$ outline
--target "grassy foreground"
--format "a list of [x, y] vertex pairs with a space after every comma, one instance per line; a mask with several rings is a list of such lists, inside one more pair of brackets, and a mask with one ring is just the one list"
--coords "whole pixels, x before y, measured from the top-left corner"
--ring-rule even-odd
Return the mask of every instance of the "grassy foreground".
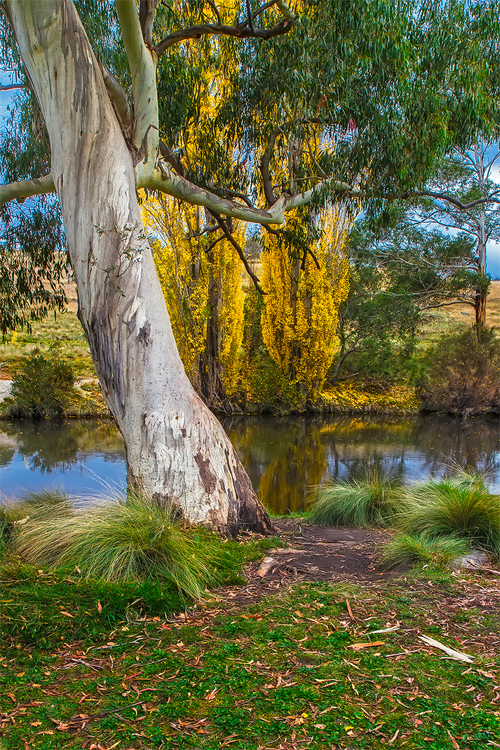
[[[301, 582], [292, 585], [254, 582], [247, 589], [233, 586], [218, 590], [211, 600], [187, 610], [177, 595], [155, 582], [115, 584], [80, 580], [78, 572], [60, 573], [12, 563], [3, 567], [1, 588], [3, 648], [0, 660], [0, 747], [6, 750], [64, 748], [135, 750], [233, 747], [246, 750], [315, 748], [362, 750], [389, 747], [473, 750], [500, 747], [500, 580], [474, 576], [468, 578], [427, 569], [398, 577], [379, 576], [363, 585]], [[419, 640], [422, 633], [473, 657], [473, 664], [456, 661]], [[230, 542], [240, 547], [242, 562], [264, 554], [259, 542]]]

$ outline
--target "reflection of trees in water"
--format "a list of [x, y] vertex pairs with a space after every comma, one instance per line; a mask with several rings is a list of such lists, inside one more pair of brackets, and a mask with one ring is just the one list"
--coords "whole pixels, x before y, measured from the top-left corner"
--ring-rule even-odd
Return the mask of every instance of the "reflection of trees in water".
[[444, 467], [452, 468], [457, 466], [485, 471], [500, 468], [500, 422], [498, 418], [474, 418], [467, 420], [444, 416], [439, 418], [433, 417], [424, 417], [417, 419], [415, 427], [415, 444], [426, 456], [426, 466], [431, 474], [442, 473]]
[[101, 452], [116, 453], [123, 457], [123, 442], [115, 425], [109, 420], [76, 420], [71, 422], [48, 420], [39, 422], [13, 422], [2, 425], [3, 432], [16, 441], [16, 449], [28, 464], [30, 469], [48, 473], [55, 469], [62, 470], [77, 463], [81, 454]]
[[243, 419], [233, 418], [224, 421], [224, 426], [242, 461], [262, 502], [275, 513], [285, 513], [301, 510], [304, 506], [309, 487], [320, 483], [326, 467], [325, 455], [320, 440], [319, 425], [315, 425], [314, 420], [302, 418], [286, 419], [252, 418]]
[[387, 476], [409, 480], [442, 471], [443, 464], [455, 464], [483, 469], [493, 466], [500, 470], [499, 449], [499, 419], [473, 419], [465, 422], [449, 417], [437, 417], [433, 416], [399, 420], [390, 418], [281, 418], [264, 417], [232, 418], [225, 421], [224, 425], [262, 500], [277, 513], [301, 509], [309, 486], [317, 484], [327, 477], [345, 479], [358, 477], [370, 466], [379, 468]]
[[321, 481], [326, 462], [322, 446], [317, 433], [313, 433], [302, 440], [296, 439], [292, 445], [284, 446], [279, 456], [270, 463], [260, 480], [258, 492], [261, 501], [276, 513], [283, 514], [303, 509], [308, 489], [312, 486], [318, 485]]
[[[429, 473], [442, 474], [444, 464], [455, 464], [483, 469], [493, 466], [499, 472], [499, 419], [474, 419], [463, 421], [450, 417], [433, 417], [403, 419], [296, 417], [285, 418], [265, 417], [234, 417], [225, 420], [224, 425], [263, 502], [276, 512], [283, 513], [303, 508], [309, 487], [318, 484], [328, 477], [346, 478], [359, 476], [369, 464], [376, 466], [391, 476], [418, 478]], [[43, 472], [66, 468], [93, 454], [100, 453], [111, 460], [125, 457], [121, 435], [111, 420], [74, 420], [60, 422], [2, 422], [0, 426], [0, 466], [8, 466], [16, 449], [31, 468]]]
[[329, 478], [333, 479], [352, 480], [365, 479], [368, 473], [386, 477], [391, 480], [399, 480], [403, 481], [405, 474], [405, 456], [404, 449], [402, 449], [400, 455], [390, 455], [388, 456], [380, 454], [374, 455], [364, 458], [356, 457], [351, 459], [347, 457], [336, 463], [335, 471], [331, 472]]

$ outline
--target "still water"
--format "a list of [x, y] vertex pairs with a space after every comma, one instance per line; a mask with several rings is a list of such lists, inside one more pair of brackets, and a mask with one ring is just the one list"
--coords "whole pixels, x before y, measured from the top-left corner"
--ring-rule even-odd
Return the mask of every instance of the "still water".
[[[493, 491], [500, 492], [500, 422], [498, 418], [462, 421], [449, 417], [375, 418], [289, 417], [235, 417], [226, 419], [223, 423], [262, 501], [275, 512], [284, 513], [303, 509], [311, 487], [336, 477], [345, 479], [357, 475], [368, 465], [378, 465], [385, 471], [407, 483], [434, 475], [442, 475], [453, 465], [467, 466], [489, 471], [489, 478]], [[53, 488], [61, 489], [71, 495], [85, 498], [121, 493], [126, 481], [125, 452], [120, 434], [111, 421], [73, 420], [61, 422], [0, 422], [0, 497], [15, 498], [32, 491]]]

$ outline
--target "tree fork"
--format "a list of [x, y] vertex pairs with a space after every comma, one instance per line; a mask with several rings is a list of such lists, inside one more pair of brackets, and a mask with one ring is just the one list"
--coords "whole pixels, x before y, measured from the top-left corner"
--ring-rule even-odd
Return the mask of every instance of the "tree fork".
[[107, 93], [101, 71], [71, 0], [39, 0], [25, 3], [4, 0], [30, 80], [44, 115], [51, 145], [53, 181], [61, 203], [69, 252], [77, 284], [79, 316], [85, 330], [104, 396], [125, 440], [129, 484], [162, 504], [175, 503], [189, 522], [202, 524], [222, 533], [234, 533], [241, 525], [266, 534], [274, 530], [224, 430], [191, 388], [178, 354], [158, 277], [142, 223], [137, 199], [133, 161]]

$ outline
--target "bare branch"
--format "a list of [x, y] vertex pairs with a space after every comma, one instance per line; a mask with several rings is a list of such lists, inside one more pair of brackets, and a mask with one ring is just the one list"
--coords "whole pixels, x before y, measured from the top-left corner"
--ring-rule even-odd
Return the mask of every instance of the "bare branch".
[[487, 203], [500, 203], [500, 197], [495, 197], [500, 194], [500, 190], [496, 190], [488, 196], [478, 199], [466, 204], [446, 193], [442, 193], [428, 190], [419, 191], [409, 192], [402, 195], [401, 198], [424, 197], [430, 197], [442, 200], [455, 206], [461, 210], [467, 210], [479, 205]]
[[145, 43], [150, 49], [153, 45], [152, 38], [153, 24], [156, 5], [156, 0], [140, 0], [139, 15], [139, 19], [143, 37]]
[[175, 155], [173, 151], [165, 142], [160, 139], [159, 144], [159, 150], [161, 154], [165, 161], [173, 167], [177, 173], [183, 177], [185, 177], [186, 171], [180, 159]]
[[215, 213], [211, 212], [228, 240], [233, 246], [237, 252], [243, 264], [255, 287], [260, 294], [264, 295], [265, 293], [260, 284], [260, 280], [259, 279], [252, 270], [250, 266], [243, 250], [239, 244], [234, 238], [232, 234], [228, 229], [226, 224], [220, 216]]
[[255, 34], [255, 28], [254, 30], [252, 15], [251, 11], [250, 0], [246, 0], [247, 17], [247, 21], [250, 31], [254, 32]]
[[218, 188], [219, 192], [223, 194], [223, 197], [236, 198], [243, 201], [247, 206], [251, 208], [255, 208], [248, 196], [242, 193], [225, 188]]
[[[209, 244], [205, 250], [206, 254], [208, 255], [216, 245], [220, 242], [225, 239], [225, 234], [221, 234], [221, 235]], [[216, 229], [217, 231], [220, 230], [220, 226], [217, 226]]]
[[55, 192], [55, 185], [52, 175], [50, 174], [32, 180], [20, 181], [4, 185], [0, 185], [0, 207], [12, 200], [17, 200], [21, 202], [27, 198], [36, 195]]
[[3, 85], [5, 84], [0, 84], [0, 91], [5, 91], [15, 89], [25, 88], [25, 84], [9, 84]]
[[308, 253], [310, 255], [318, 270], [320, 270], [321, 266], [315, 254], [310, 247], [307, 247], [305, 252], [304, 253], [303, 259], [301, 265], [301, 270], [305, 271], [305, 266]]
[[[294, 19], [288, 10], [284, 21], [269, 29], [254, 29], [253, 22], [263, 11], [275, 4], [281, 5], [279, 0], [272, 0], [259, 8], [254, 13], [250, 13], [249, 3], [247, 4], [248, 18], [232, 26], [225, 25], [220, 23], [214, 24], [202, 24], [180, 30], [168, 35], [154, 48], [158, 58], [169, 48], [175, 44], [190, 39], [199, 39], [206, 35], [223, 35], [241, 38], [258, 38], [266, 40], [286, 33], [291, 29]], [[285, 15], [284, 11], [280, 8], [281, 12]]]
[[211, 224], [204, 227], [197, 232], [193, 232], [190, 234], [190, 238], [194, 238], [202, 236], [205, 234], [209, 234], [214, 232], [215, 231], [219, 231], [220, 227], [218, 224]]
[[212, 0], [207, 0], [208, 4], [214, 13], [215, 16], [217, 20], [218, 24], [222, 24], [222, 22], [220, 14], [215, 4]]
[[273, 205], [276, 199], [273, 189], [269, 166], [276, 139], [282, 131], [281, 128], [276, 128], [271, 134], [267, 148], [265, 150], [261, 160], [260, 169], [263, 180], [264, 193], [269, 206]]

